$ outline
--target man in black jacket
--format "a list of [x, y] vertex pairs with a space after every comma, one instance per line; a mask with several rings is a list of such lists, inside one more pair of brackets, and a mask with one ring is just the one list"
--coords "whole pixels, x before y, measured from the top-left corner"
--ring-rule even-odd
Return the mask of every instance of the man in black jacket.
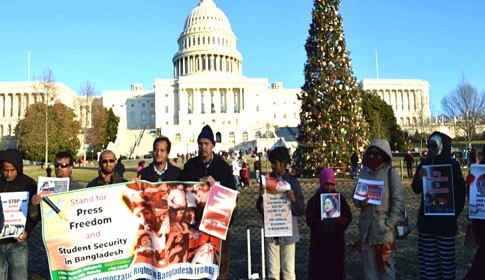
[[116, 157], [113, 151], [109, 150], [105, 150], [100, 154], [99, 161], [99, 165], [100, 169], [98, 177], [94, 178], [91, 182], [88, 183], [87, 188], [92, 187], [113, 184], [129, 181], [119, 175], [116, 171], [116, 166], [117, 162]]
[[152, 182], [173, 181], [178, 181], [181, 173], [181, 169], [173, 165], [169, 160], [169, 155], [171, 148], [171, 143], [168, 137], [164, 136], [155, 139], [153, 145], [153, 162], [139, 172], [139, 179]]
[[2, 175], [0, 179], [0, 193], [13, 192], [29, 192], [29, 204], [27, 214], [27, 218], [24, 233], [16, 238], [10, 238], [0, 239], [0, 274], [2, 278], [7, 275], [7, 279], [27, 279], [28, 255], [27, 238], [29, 234], [33, 229], [38, 221], [38, 207], [33, 206], [30, 202], [30, 200], [36, 193], [37, 186], [35, 181], [31, 178], [23, 173], [23, 163], [21, 153], [16, 149], [9, 149], [2, 154], [0, 162], [2, 169]]
[[[232, 173], [232, 168], [220, 157], [213, 153], [215, 142], [213, 132], [209, 125], [203, 126], [203, 128], [197, 139], [199, 152], [198, 156], [190, 159], [185, 165], [181, 175], [180, 180], [185, 181], [198, 181], [205, 182], [212, 186], [213, 186], [217, 180], [221, 185], [235, 190], [236, 188]], [[222, 247], [221, 251], [220, 270], [218, 279], [229, 279], [229, 258], [230, 234], [228, 233], [226, 240], [221, 243]]]

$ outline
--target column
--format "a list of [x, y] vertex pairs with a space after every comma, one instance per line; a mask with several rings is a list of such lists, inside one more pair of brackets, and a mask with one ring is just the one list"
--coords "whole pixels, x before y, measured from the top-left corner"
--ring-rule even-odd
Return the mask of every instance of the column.
[[0, 94], [0, 117], [4, 118], [5, 116], [5, 94], [1, 93], [3, 94]]

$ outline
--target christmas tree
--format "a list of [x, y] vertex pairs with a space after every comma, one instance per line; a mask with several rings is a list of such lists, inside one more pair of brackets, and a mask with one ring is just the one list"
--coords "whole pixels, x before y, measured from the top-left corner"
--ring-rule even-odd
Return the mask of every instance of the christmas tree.
[[338, 11], [340, 4], [340, 0], [314, 0], [312, 19], [306, 44], [307, 60], [305, 64], [305, 82], [298, 97], [301, 102], [300, 120], [298, 138], [298, 146], [293, 156], [294, 164], [293, 168], [307, 176], [314, 176], [324, 167], [350, 167], [350, 156], [355, 152], [358, 153], [366, 141], [366, 134], [367, 128], [362, 112], [361, 91], [358, 87], [351, 66], [351, 62], [345, 43], [342, 19]]

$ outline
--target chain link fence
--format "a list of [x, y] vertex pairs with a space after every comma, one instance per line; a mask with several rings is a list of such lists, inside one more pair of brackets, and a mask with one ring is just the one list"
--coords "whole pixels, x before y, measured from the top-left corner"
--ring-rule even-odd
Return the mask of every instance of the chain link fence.
[[[255, 207], [258, 194], [258, 186], [254, 183], [248, 188], [240, 190], [238, 197], [238, 210], [234, 218], [234, 222], [230, 231], [231, 237], [230, 262], [230, 279], [248, 279], [247, 229], [250, 229], [251, 263], [252, 272], [261, 274], [262, 269], [261, 236], [262, 219]], [[416, 220], [421, 197], [413, 193], [409, 181], [405, 179], [404, 183], [406, 198], [406, 205], [412, 227], [412, 233], [405, 239], [396, 242], [397, 274], [397, 279], [418, 279], [418, 264]], [[29, 238], [29, 274], [31, 279], [49, 279], [49, 271], [42, 238], [40, 222]], [[475, 250], [468, 248], [463, 245], [465, 229], [468, 223], [466, 219], [467, 207], [458, 219], [459, 229], [456, 240], [456, 257], [457, 279], [462, 279], [471, 264]], [[305, 222], [305, 216], [299, 218], [300, 240], [296, 247], [296, 269], [297, 279], [307, 279], [310, 231]], [[353, 220], [346, 232], [346, 243], [350, 245], [356, 240], [358, 231], [357, 224], [359, 210], [350, 202], [355, 181], [338, 178], [337, 183], [337, 189], [347, 198], [353, 214]], [[359, 260], [359, 254], [347, 246], [346, 255], [347, 279], [361, 279], [362, 271]], [[305, 203], [313, 194], [318, 187], [318, 179], [301, 179], [300, 181], [304, 195]]]

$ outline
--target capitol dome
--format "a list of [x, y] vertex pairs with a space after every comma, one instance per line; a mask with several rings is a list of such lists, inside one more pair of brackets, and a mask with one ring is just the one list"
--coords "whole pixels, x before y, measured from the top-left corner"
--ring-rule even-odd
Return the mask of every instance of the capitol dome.
[[178, 40], [179, 48], [173, 59], [174, 71], [174, 77], [193, 75], [210, 74], [242, 75], [242, 57], [236, 48], [236, 43], [237, 39], [231, 29], [230, 23], [224, 12], [217, 7], [213, 0], [201, 0], [198, 6], [191, 11], [185, 22], [184, 28]]

